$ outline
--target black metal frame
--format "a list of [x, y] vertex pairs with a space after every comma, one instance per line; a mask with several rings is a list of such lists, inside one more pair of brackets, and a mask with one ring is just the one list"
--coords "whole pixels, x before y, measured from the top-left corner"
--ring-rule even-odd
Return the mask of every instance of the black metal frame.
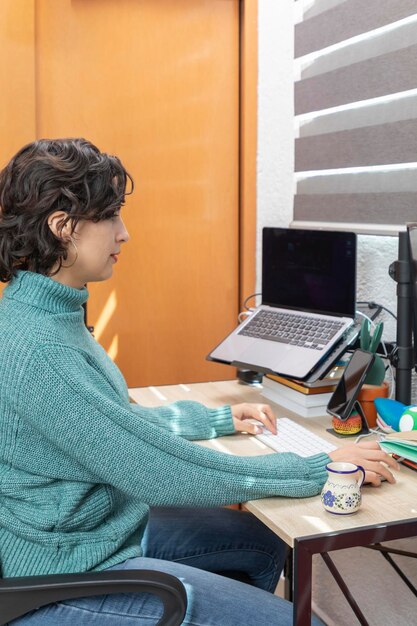
[[[335, 531], [329, 533], [296, 538], [294, 542], [293, 555], [293, 626], [310, 626], [311, 622], [312, 567], [312, 558], [314, 554], [321, 554], [343, 592], [347, 591], [346, 598], [354, 611], [360, 623], [365, 626], [367, 622], [356, 603], [344, 584], [343, 580], [327, 553], [333, 551], [353, 547], [376, 547], [382, 542], [392, 540], [417, 536], [417, 518], [410, 519], [341, 531]], [[408, 556], [414, 556], [414, 553], [407, 553]]]
[[[344, 581], [342, 577], [328, 553], [320, 553], [323, 559], [357, 618], [361, 626], [369, 626], [368, 622], [359, 607]], [[412, 558], [417, 558], [417, 553], [413, 553], [384, 546], [380, 544], [373, 545], [364, 547], [380, 552], [382, 555], [393, 568], [414, 595], [417, 597], [417, 590], [405, 574], [401, 570], [395, 561], [390, 557], [390, 553], [406, 556]]]
[[81, 597], [118, 593], [150, 593], [158, 596], [163, 603], [164, 613], [158, 622], [158, 626], [180, 626], [183, 621], [187, 606], [187, 598], [184, 586], [177, 578], [169, 574], [158, 571], [146, 570], [115, 570], [111, 571], [78, 574], [71, 574], [0, 579], [0, 626], [20, 617], [33, 610], [54, 602]]
[[411, 272], [411, 263], [408, 232], [399, 232], [398, 237], [399, 244], [398, 249], [398, 260], [393, 262], [389, 268], [389, 275], [397, 284], [397, 313], [396, 336], [396, 346], [389, 356], [390, 361], [396, 369], [395, 386], [395, 399], [409, 406], [411, 399], [411, 388], [412, 370], [415, 366], [415, 356], [413, 338], [414, 328], [413, 305], [413, 286]]
[[380, 552], [386, 560], [393, 568], [414, 595], [417, 597], [417, 590], [416, 588], [402, 571], [396, 562], [392, 559], [391, 554], [395, 554], [405, 556], [411, 558], [417, 558], [417, 553], [414, 553], [393, 548], [381, 545], [382, 544], [376, 544], [372, 546], [368, 546], [368, 548], [373, 549]]

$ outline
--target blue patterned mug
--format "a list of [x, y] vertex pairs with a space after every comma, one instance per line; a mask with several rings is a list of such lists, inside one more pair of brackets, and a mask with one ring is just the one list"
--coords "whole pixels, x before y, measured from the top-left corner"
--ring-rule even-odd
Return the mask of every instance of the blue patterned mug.
[[[355, 513], [361, 505], [361, 493], [360, 489], [365, 479], [365, 470], [360, 466], [346, 462], [332, 462], [326, 465], [326, 469], [328, 473], [328, 478], [321, 492], [321, 499], [324, 509], [330, 513], [343, 515]], [[358, 481], [357, 477], [358, 472], [362, 472]]]

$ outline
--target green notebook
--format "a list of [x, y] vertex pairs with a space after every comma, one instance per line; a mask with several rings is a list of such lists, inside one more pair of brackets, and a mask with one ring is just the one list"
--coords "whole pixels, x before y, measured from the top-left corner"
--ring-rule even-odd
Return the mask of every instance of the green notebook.
[[379, 442], [382, 449], [388, 453], [392, 453], [409, 460], [417, 462], [417, 431], [409, 431], [411, 432], [392, 433]]

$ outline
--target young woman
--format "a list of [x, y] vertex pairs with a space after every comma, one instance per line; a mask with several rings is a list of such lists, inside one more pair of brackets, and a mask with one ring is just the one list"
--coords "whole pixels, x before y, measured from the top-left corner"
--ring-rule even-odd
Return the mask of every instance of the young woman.
[[[234, 457], [197, 446], [188, 440], [210, 438], [256, 428], [245, 420], [253, 418], [275, 432], [274, 417], [269, 406], [243, 404], [210, 409], [190, 401], [152, 409], [130, 405], [124, 377], [84, 326], [82, 306], [89, 296], [85, 284], [110, 278], [115, 264], [128, 235], [120, 213], [130, 178], [118, 158], [102, 153], [85, 139], [39, 140], [22, 148], [0, 174], [0, 280], [7, 283], [0, 305], [0, 564], [3, 577], [122, 568], [146, 568], [166, 571], [180, 577], [187, 587], [189, 603], [185, 625], [291, 624], [291, 606], [272, 594], [282, 569], [286, 546], [250, 514], [225, 509], [220, 506], [268, 496], [302, 497], [318, 494], [326, 478], [325, 466], [329, 459], [324, 453], [305, 459], [292, 454], [275, 454], [259, 457]], [[14, 623], [32, 625], [124, 626], [155, 623], [159, 614], [159, 603], [148, 595], [116, 596], [66, 601], [37, 610]], [[366, 467], [368, 480], [377, 486], [382, 478], [395, 482], [389, 469], [398, 465], [373, 442], [349, 446], [331, 453], [332, 460], [348, 460]]]

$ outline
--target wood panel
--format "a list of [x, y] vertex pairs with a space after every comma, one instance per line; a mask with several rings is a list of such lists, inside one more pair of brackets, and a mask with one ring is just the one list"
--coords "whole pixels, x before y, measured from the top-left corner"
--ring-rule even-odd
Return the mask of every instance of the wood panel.
[[37, 130], [39, 136], [86, 136], [104, 150], [119, 155], [133, 175], [137, 186], [123, 213], [131, 235], [111, 282], [91, 286], [88, 321], [96, 326], [98, 339], [114, 356], [131, 386], [224, 378], [233, 375], [233, 369], [205, 362], [205, 355], [235, 325], [238, 308], [239, 156], [239, 4], [238, 0], [86, 0], [37, 0], [36, 29]]
[[[0, 118], [0, 168], [2, 168], [17, 151], [22, 146], [35, 138], [35, 86], [34, 19], [34, 0], [1, 0], [0, 5], [0, 91], [1, 95]], [[4, 286], [0, 282], [0, 294]]]
[[239, 246], [240, 256], [239, 260], [240, 282], [240, 306], [242, 310], [245, 298], [256, 291], [256, 232], [257, 216], [256, 205], [257, 129], [257, 120], [258, 40], [257, 35], [258, 13], [258, 0], [247, 0], [241, 3], [241, 72], [240, 105], [241, 126], [240, 131], [240, 237]]

